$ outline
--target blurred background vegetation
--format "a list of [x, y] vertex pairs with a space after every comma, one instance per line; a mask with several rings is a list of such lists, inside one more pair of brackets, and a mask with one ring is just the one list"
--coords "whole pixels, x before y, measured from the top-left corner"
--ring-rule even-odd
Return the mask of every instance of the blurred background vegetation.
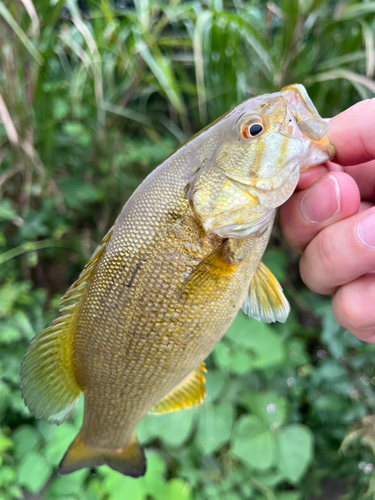
[[83, 406], [69, 422], [57, 428], [35, 420], [24, 407], [19, 390], [19, 367], [23, 352], [30, 339], [54, 318], [59, 297], [74, 280], [136, 186], [165, 157], [192, 134], [248, 96], [278, 90], [287, 83], [303, 83], [323, 116], [331, 116], [375, 93], [375, 1], [286, 0], [267, 2], [260, 0], [135, 0], [0, 0], [0, 500], [26, 499], [67, 500], [295, 500], [330, 499], [362, 500], [375, 498], [374, 448], [375, 434], [374, 346], [361, 343], [335, 324], [328, 299], [314, 295], [301, 284], [298, 274], [298, 256], [286, 247], [276, 226], [265, 261], [283, 285], [293, 310], [285, 325], [265, 325], [239, 316], [222, 342], [215, 349], [207, 363], [208, 400], [198, 408], [175, 414], [146, 417], [137, 428], [140, 441], [146, 445], [149, 468], [145, 477], [134, 481], [104, 467], [58, 478], [53, 471], [78, 429]]

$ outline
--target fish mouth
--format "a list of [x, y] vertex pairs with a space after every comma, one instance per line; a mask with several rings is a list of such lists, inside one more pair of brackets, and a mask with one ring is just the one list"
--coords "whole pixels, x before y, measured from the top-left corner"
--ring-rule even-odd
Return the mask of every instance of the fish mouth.
[[[288, 119], [296, 122], [296, 124], [303, 135], [315, 141], [320, 141], [327, 135], [330, 129], [329, 123], [321, 118], [318, 112], [303, 86], [299, 84], [295, 84], [283, 88], [281, 92], [286, 100]], [[299, 135], [298, 131], [294, 129], [293, 133]]]
[[319, 116], [309, 118], [306, 114], [298, 113], [294, 114], [292, 109], [287, 109], [284, 120], [280, 127], [280, 133], [288, 136], [305, 143], [308, 144], [307, 152], [298, 162], [300, 172], [317, 166], [329, 160], [335, 156], [336, 152], [335, 148], [332, 143], [329, 136], [330, 124]]
[[310, 148], [312, 154], [308, 156], [310, 162], [308, 166], [300, 166], [302, 172], [308, 168], [316, 166], [334, 157], [336, 153], [335, 149], [329, 137], [329, 131], [331, 127], [328, 121], [321, 118], [303, 85], [296, 84], [282, 88], [281, 92], [285, 99], [287, 108], [286, 115], [280, 129], [280, 133], [289, 135], [298, 140], [306, 140], [306, 138], [311, 139], [311, 144]]

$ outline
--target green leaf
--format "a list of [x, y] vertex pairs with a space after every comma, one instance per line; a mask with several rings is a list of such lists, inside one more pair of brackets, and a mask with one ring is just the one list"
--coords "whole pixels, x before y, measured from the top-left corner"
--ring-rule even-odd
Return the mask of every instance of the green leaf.
[[121, 475], [115, 471], [109, 470], [104, 480], [104, 484], [109, 494], [108, 500], [122, 500], [126, 499], [137, 500], [146, 500], [146, 494], [144, 490], [142, 482], [137, 479]]
[[256, 477], [257, 482], [258, 482], [262, 485], [269, 488], [273, 488], [282, 481], [284, 480], [284, 476], [281, 472], [277, 471], [278, 472], [273, 472], [261, 474], [258, 473]]
[[65, 118], [68, 115], [69, 111], [69, 107], [66, 101], [66, 100], [57, 97], [54, 102], [54, 105], [52, 110], [53, 116], [55, 120], [61, 120]]
[[193, 428], [197, 409], [194, 408], [186, 410], [158, 415], [146, 415], [137, 426], [137, 434], [139, 439], [143, 444], [153, 439], [161, 439], [165, 444], [173, 446], [180, 446], [187, 440]]
[[270, 431], [268, 426], [257, 417], [253, 415], [241, 417], [236, 423], [232, 437], [230, 450], [233, 455], [237, 457], [250, 467], [261, 470], [267, 469], [275, 463], [276, 457], [277, 446], [276, 436]]
[[206, 404], [201, 407], [200, 411], [197, 431], [196, 436], [196, 441], [198, 449], [204, 454], [211, 454], [219, 448], [230, 439], [234, 416], [234, 408], [228, 403], [224, 403], [218, 406], [213, 406]]
[[11, 400], [11, 396], [13, 395], [9, 385], [4, 382], [0, 379], [0, 418], [2, 418], [2, 414], [1, 412], [5, 410], [7, 408], [8, 404]]
[[220, 495], [220, 500], [242, 500], [243, 497], [236, 493], [232, 493], [230, 492], [222, 495]]
[[64, 425], [57, 427], [51, 427], [51, 437], [49, 438], [44, 450], [44, 455], [48, 462], [53, 466], [57, 466], [60, 462], [65, 453], [75, 437], [77, 433], [77, 429], [70, 424], [66, 423]]
[[7, 325], [6, 323], [3, 327], [1, 324], [1, 344], [6, 345], [11, 343], [11, 342], [19, 340], [21, 337], [21, 335], [18, 329], [11, 325]]
[[304, 343], [301, 339], [292, 338], [287, 344], [288, 357], [291, 362], [293, 366], [299, 366], [307, 364], [309, 362], [309, 358], [306, 352], [306, 348]]
[[16, 211], [11, 204], [11, 200], [5, 200], [0, 203], [0, 221], [12, 221], [16, 219], [17, 219], [18, 215]]
[[165, 491], [165, 495], [162, 500], [192, 500], [192, 492], [191, 488], [187, 482], [179, 478], [175, 478], [170, 480], [167, 484], [166, 490]]
[[77, 494], [90, 472], [87, 468], [73, 473], [66, 476], [59, 476], [53, 481], [52, 485], [48, 488], [47, 493], [47, 500], [51, 497], [58, 499], [63, 496], [67, 496]]
[[252, 369], [253, 365], [251, 352], [245, 350], [239, 346], [230, 343], [224, 340], [215, 346], [213, 353], [213, 356], [218, 367], [227, 369], [236, 374], [241, 375], [247, 373]]
[[161, 456], [156, 453], [151, 452], [146, 452], [147, 464], [147, 468], [146, 473], [144, 477], [138, 480], [142, 483], [142, 487], [145, 493], [152, 496], [156, 500], [164, 500], [166, 494], [167, 486], [166, 481], [163, 475], [167, 466]]
[[302, 494], [299, 492], [281, 492], [283, 493], [278, 493], [275, 498], [277, 499], [275, 500], [299, 500], [302, 498]]
[[40, 491], [46, 482], [52, 472], [52, 468], [46, 461], [43, 456], [35, 452], [30, 452], [22, 459], [18, 469], [19, 473], [18, 480], [20, 485], [24, 486], [28, 490], [33, 493]]
[[210, 370], [205, 373], [207, 396], [204, 402], [206, 404], [215, 401], [220, 395], [224, 387], [227, 380], [227, 376], [224, 372], [212, 370]]
[[[14, 483], [17, 477], [17, 473], [14, 467], [6, 466], [4, 466], [4, 465], [0, 467], [0, 488], [5, 486], [6, 485]], [[21, 496], [18, 498], [22, 498]]]
[[258, 417], [266, 424], [270, 426], [274, 429], [285, 423], [287, 409], [286, 400], [282, 397], [278, 396], [278, 394], [272, 391], [267, 392], [259, 393], [253, 393], [247, 392], [242, 396], [241, 400], [250, 411]]
[[[29, 292], [30, 287], [28, 283], [14, 283], [11, 281], [3, 284], [0, 288], [0, 317], [4, 317], [10, 315], [17, 302], [21, 299], [23, 295]], [[0, 334], [0, 341], [1, 339], [1, 332]]]
[[4, 435], [0, 433], [0, 454], [5, 451], [13, 447], [13, 442], [11, 439]]
[[38, 430], [33, 427], [28, 425], [24, 425], [17, 428], [12, 435], [12, 440], [14, 441], [15, 449], [16, 456], [20, 458], [24, 456], [28, 453], [35, 450], [37, 446], [41, 443], [42, 437], [38, 431]]
[[279, 336], [274, 333], [272, 328], [264, 323], [245, 317], [241, 312], [236, 318], [234, 322], [226, 334], [226, 337], [242, 348], [241, 352], [246, 353], [250, 359], [249, 363], [251, 369], [262, 369], [279, 364], [285, 359], [285, 352], [282, 340]]
[[311, 431], [307, 427], [300, 424], [293, 424], [281, 430], [277, 436], [279, 447], [279, 451], [278, 468], [288, 480], [295, 484], [301, 479], [313, 457], [313, 437]]

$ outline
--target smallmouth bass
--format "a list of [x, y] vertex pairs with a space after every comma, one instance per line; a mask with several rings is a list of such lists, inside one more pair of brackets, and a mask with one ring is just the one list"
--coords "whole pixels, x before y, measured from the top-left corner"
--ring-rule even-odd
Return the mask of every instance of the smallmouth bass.
[[205, 397], [204, 360], [227, 330], [241, 307], [250, 316], [267, 322], [287, 320], [289, 305], [275, 277], [261, 262], [271, 232], [276, 209], [290, 197], [298, 182], [300, 170], [317, 165], [333, 157], [335, 152], [328, 135], [329, 125], [321, 119], [302, 85], [292, 85], [277, 93], [251, 98], [234, 108], [181, 146], [150, 174], [133, 194], [76, 281], [62, 298], [59, 318], [32, 340], [25, 354], [21, 368], [21, 387], [25, 404], [37, 418], [60, 424], [73, 412], [80, 393], [84, 393], [84, 418], [82, 428], [60, 463], [59, 471], [64, 474], [83, 468], [105, 464], [126, 475], [138, 477], [145, 473], [146, 465], [143, 451], [134, 433], [135, 427], [147, 412], [160, 413], [184, 409], [201, 403]]

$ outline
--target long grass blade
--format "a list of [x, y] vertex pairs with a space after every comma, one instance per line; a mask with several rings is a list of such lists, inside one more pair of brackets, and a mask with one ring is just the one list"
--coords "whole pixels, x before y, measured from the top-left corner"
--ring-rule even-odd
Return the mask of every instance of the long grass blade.
[[19, 141], [18, 134], [12, 119], [10, 115], [7, 107], [1, 94], [0, 95], [0, 117], [3, 124], [9, 140], [12, 145], [18, 145]]
[[83, 37], [87, 45], [92, 57], [92, 66], [94, 81], [94, 88], [97, 105], [97, 113], [99, 125], [104, 125], [105, 119], [105, 115], [104, 108], [102, 104], [104, 99], [103, 92], [103, 87], [101, 63], [101, 59], [98, 47], [90, 31], [82, 19], [77, 5], [76, 0], [67, 0], [67, 4], [72, 16], [72, 20], [76, 27]]
[[205, 85], [203, 49], [204, 43], [204, 39], [206, 36], [212, 25], [212, 12], [208, 11], [205, 11], [198, 15], [195, 27], [193, 39], [195, 71], [199, 113], [202, 122], [206, 124], [207, 118], [206, 95]]
[[343, 65], [352, 63], [360, 61], [365, 59], [366, 57], [365, 51], [357, 51], [333, 58], [323, 62], [317, 67], [317, 72], [321, 71], [333, 69]]
[[223, 12], [220, 17], [224, 19], [227, 24], [234, 23], [232, 24], [237, 25], [243, 36], [258, 56], [260, 61], [262, 62], [262, 66], [266, 68], [269, 74], [270, 75], [274, 70], [274, 65], [268, 51], [265, 46], [261, 36], [257, 32], [250, 24], [242, 19], [241, 16], [226, 12]]
[[368, 23], [362, 21], [362, 27], [363, 35], [365, 43], [366, 55], [366, 76], [370, 78], [374, 77], [375, 71], [375, 39], [374, 30], [370, 27]]
[[12, 29], [23, 44], [38, 64], [43, 65], [44, 59], [18, 24], [14, 18], [1, 0], [0, 1], [0, 14]]
[[150, 119], [146, 116], [133, 110], [115, 105], [108, 102], [103, 101], [102, 105], [104, 110], [118, 115], [137, 122], [143, 125], [150, 126]]
[[54, 248], [58, 247], [67, 248], [72, 248], [67, 242], [57, 240], [47, 239], [35, 242], [26, 242], [19, 246], [1, 254], [0, 255], [0, 265], [22, 254], [46, 248]]
[[136, 33], [136, 46], [137, 50], [158, 81], [161, 87], [178, 113], [184, 113], [184, 104], [176, 81], [172, 71], [170, 63], [161, 53], [155, 44], [151, 49], [140, 36]]
[[21, 0], [31, 20], [32, 24], [32, 34], [38, 36], [40, 35], [40, 29], [39, 20], [33, 3], [32, 0]]
[[306, 84], [310, 84], [316, 82], [322, 82], [330, 80], [341, 79], [345, 79], [353, 84], [357, 84], [361, 85], [369, 90], [375, 94], [375, 82], [368, 78], [364, 76], [354, 72], [348, 70], [340, 69], [329, 71], [322, 73], [320, 73], [312, 77], [306, 79]]
[[366, 3], [357, 3], [353, 5], [345, 5], [342, 7], [338, 8], [336, 14], [335, 12], [334, 19], [337, 21], [341, 21], [348, 20], [357, 19], [362, 16], [369, 14], [375, 13], [375, 1], [371, 1]]

